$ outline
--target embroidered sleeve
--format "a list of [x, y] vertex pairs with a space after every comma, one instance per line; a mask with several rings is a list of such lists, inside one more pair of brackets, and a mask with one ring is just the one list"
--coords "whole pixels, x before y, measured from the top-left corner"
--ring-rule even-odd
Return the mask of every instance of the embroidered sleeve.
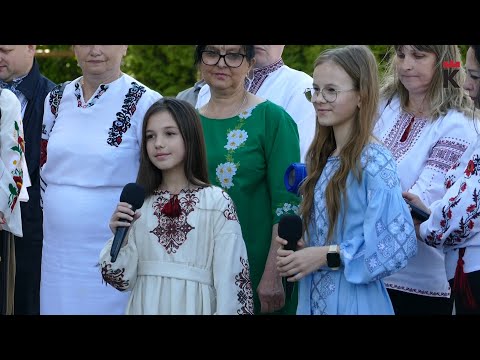
[[368, 184], [367, 205], [365, 212], [359, 215], [363, 218], [363, 234], [346, 240], [340, 245], [341, 251], [341, 257], [345, 267], [344, 273], [347, 280], [353, 283], [367, 283], [380, 279], [400, 270], [406, 266], [408, 259], [414, 256], [417, 251], [417, 243], [411, 215], [401, 193], [400, 183], [393, 158], [385, 153], [379, 152], [374, 153], [370, 152], [369, 157], [374, 161], [364, 170], [363, 179]]
[[[0, 164], [0, 211], [3, 212], [8, 224], [17, 204], [19, 194], [22, 188], [23, 182], [22, 159], [24, 155], [24, 148], [23, 131], [21, 119], [20, 104], [14, 94], [7, 98], [7, 104], [2, 100], [2, 111], [0, 127], [0, 151], [1, 155]], [[4, 91], [1, 97], [6, 97], [8, 92]]]
[[480, 155], [478, 150], [473, 152], [463, 172], [463, 176], [453, 183], [451, 179], [447, 179], [446, 184], [448, 189], [443, 198], [433, 203], [430, 207], [432, 213], [428, 220], [420, 225], [420, 234], [423, 241], [434, 247], [446, 246], [451, 247], [462, 243], [480, 231]]
[[60, 84], [55, 87], [52, 90], [47, 96], [44, 103], [44, 114], [42, 126], [41, 146], [40, 163], [40, 167], [44, 165], [47, 159], [47, 147], [48, 141], [50, 134], [53, 129], [58, 114], [60, 102], [63, 95], [63, 91], [62, 84]]
[[473, 122], [462, 115], [450, 113], [444, 118], [437, 120], [439, 123], [435, 130], [440, 133], [435, 142], [429, 145], [430, 149], [428, 159], [426, 159], [426, 164], [415, 183], [408, 191], [417, 194], [425, 204], [429, 205], [442, 197], [445, 191], [444, 186], [445, 175], [450, 168], [457, 163], [468, 147], [475, 138], [476, 132], [471, 124]]
[[248, 259], [246, 249], [241, 230], [236, 213], [234, 204], [232, 200], [226, 193], [222, 191], [222, 205], [219, 213], [215, 221], [214, 230], [214, 249], [213, 270], [214, 284], [216, 292], [217, 302], [216, 314], [227, 314], [232, 315], [253, 314], [253, 296]]
[[287, 213], [294, 214], [298, 208], [300, 198], [286, 190], [284, 183], [284, 175], [287, 168], [294, 162], [299, 162], [300, 154], [299, 140], [297, 127], [295, 123], [285, 110], [278, 107], [272, 108], [265, 112], [267, 117], [273, 117], [267, 121], [265, 152], [268, 170], [267, 171], [268, 188], [271, 198], [271, 213], [274, 224], [278, 223], [282, 215]]
[[101, 272], [102, 280], [106, 285], [110, 285], [120, 291], [132, 290], [137, 280], [138, 256], [138, 252], [135, 240], [135, 233], [136, 223], [133, 224], [127, 235], [128, 244], [122, 247], [115, 262], [113, 264], [111, 261], [110, 251], [113, 243], [113, 237], [109, 240], [101, 251], [100, 255], [99, 264]]

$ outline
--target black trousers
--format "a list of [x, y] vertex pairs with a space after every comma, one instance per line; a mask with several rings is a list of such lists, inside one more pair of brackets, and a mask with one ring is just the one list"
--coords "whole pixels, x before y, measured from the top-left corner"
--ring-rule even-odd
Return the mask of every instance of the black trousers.
[[28, 237], [20, 238], [15, 237], [16, 266], [15, 297], [15, 315], [40, 315], [40, 287], [41, 269], [42, 243], [32, 243]]
[[[477, 271], [466, 274], [469, 284], [471, 290], [476, 304], [476, 309], [471, 309], [465, 306], [464, 299], [464, 294], [460, 293], [451, 293], [455, 301], [455, 311], [457, 315], [470, 315], [474, 314], [479, 315], [480, 313], [480, 271]], [[452, 290], [453, 288], [454, 278], [449, 281]]]
[[395, 315], [452, 315], [453, 307], [453, 298], [434, 297], [418, 295], [396, 290], [387, 289], [394, 309]]
[[10, 233], [4, 230], [0, 231], [0, 314], [5, 315], [12, 315], [14, 312], [14, 297], [15, 275], [15, 249], [14, 236]]

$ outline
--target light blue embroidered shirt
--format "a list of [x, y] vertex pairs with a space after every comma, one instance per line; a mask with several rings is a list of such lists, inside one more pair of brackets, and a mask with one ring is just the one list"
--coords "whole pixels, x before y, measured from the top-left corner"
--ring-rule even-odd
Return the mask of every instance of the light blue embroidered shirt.
[[[362, 178], [359, 183], [351, 172], [347, 178], [346, 191], [348, 202], [347, 210], [342, 206], [333, 236], [334, 244], [340, 245], [340, 253], [342, 265], [338, 271], [324, 267], [299, 281], [299, 302], [296, 314], [332, 315], [339, 314], [393, 314], [393, 308], [382, 279], [387, 276], [405, 267], [409, 258], [413, 257], [417, 251], [417, 242], [412, 219], [408, 207], [403, 199], [395, 161], [389, 150], [379, 144], [368, 144], [361, 155], [362, 170]], [[328, 231], [328, 217], [325, 205], [325, 190], [328, 183], [338, 169], [340, 162], [339, 157], [330, 157], [315, 187], [313, 214], [309, 226], [310, 241], [308, 246], [324, 246]]]

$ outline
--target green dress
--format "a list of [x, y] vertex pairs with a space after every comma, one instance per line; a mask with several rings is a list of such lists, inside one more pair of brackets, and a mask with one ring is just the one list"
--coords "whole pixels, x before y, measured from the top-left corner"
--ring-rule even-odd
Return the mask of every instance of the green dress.
[[[233, 117], [224, 119], [212, 119], [201, 115], [207, 150], [208, 170], [210, 182], [223, 188], [232, 198], [236, 206], [247, 250], [254, 296], [254, 313], [260, 313], [260, 304], [256, 290], [262, 277], [271, 242], [272, 226], [279, 222], [281, 215], [297, 213], [300, 198], [286, 191], [283, 178], [287, 167], [294, 162], [299, 162], [300, 157], [298, 129], [296, 124], [289, 114], [281, 107], [267, 100]], [[295, 289], [292, 299], [287, 299], [286, 306], [278, 312], [285, 314], [295, 314], [297, 305], [297, 290]]]

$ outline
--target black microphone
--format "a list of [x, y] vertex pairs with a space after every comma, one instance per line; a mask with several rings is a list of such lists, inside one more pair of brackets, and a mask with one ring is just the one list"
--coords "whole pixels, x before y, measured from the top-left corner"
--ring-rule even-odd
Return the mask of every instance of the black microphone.
[[[145, 197], [145, 191], [143, 187], [135, 183], [128, 183], [123, 189], [120, 198], [120, 202], [124, 202], [129, 203], [132, 207], [133, 212], [142, 207]], [[113, 242], [110, 253], [112, 263], [116, 261], [118, 255], [126, 235], [128, 231], [129, 227], [117, 227]], [[123, 222], [128, 220], [122, 219]]]
[[[288, 241], [288, 245], [287, 243], [283, 249], [297, 251], [297, 244], [298, 240], [302, 237], [303, 232], [302, 219], [297, 215], [285, 215], [281, 217], [278, 228], [278, 236]], [[286, 298], [291, 298], [292, 292], [293, 294], [294, 283], [286, 281]]]

